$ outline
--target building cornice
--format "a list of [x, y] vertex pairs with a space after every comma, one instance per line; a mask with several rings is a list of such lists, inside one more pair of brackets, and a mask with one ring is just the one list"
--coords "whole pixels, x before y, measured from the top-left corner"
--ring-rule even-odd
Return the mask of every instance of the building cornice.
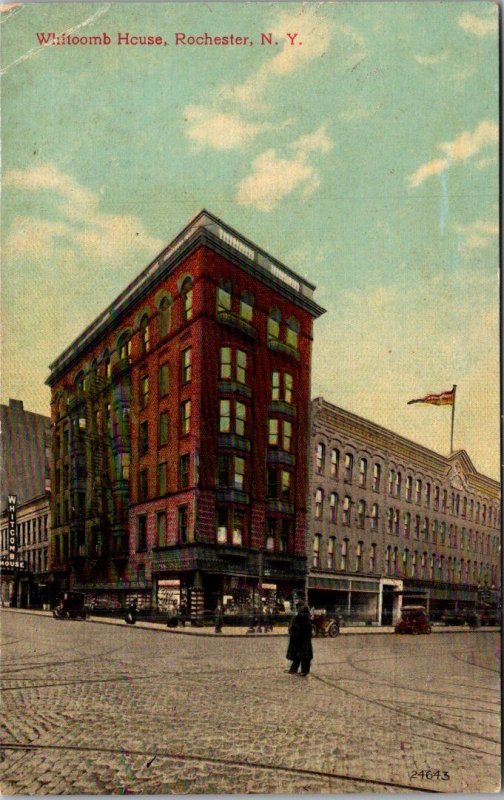
[[45, 384], [51, 386], [81, 357], [93, 347], [95, 343], [117, 324], [132, 308], [146, 296], [182, 262], [199, 247], [204, 246], [225, 257], [251, 275], [275, 290], [316, 318], [326, 311], [313, 300], [314, 286], [225, 223], [203, 209], [174, 239], [72, 343], [49, 367], [51, 372]]
[[[331, 416], [335, 421], [335, 433], [340, 434], [341, 427], [350, 435], [360, 439], [365, 444], [372, 444], [375, 450], [386, 452], [407, 461], [414, 458], [417, 464], [422, 466], [428, 471], [442, 479], [446, 478], [454, 464], [460, 464], [468, 483], [475, 492], [491, 492], [497, 500], [500, 496], [500, 486], [499, 482], [477, 471], [465, 450], [458, 450], [449, 456], [445, 456], [364, 418], [330, 403], [323, 398], [319, 397], [312, 400], [312, 416], [314, 424], [318, 414], [325, 414], [324, 424], [330, 426]], [[312, 427], [312, 437], [318, 433], [315, 423]]]

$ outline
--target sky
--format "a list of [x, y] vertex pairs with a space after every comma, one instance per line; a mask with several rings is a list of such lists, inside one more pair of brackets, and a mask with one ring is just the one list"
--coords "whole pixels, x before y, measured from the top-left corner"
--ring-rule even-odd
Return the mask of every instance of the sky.
[[[32, 411], [49, 414], [48, 366], [203, 206], [316, 285], [315, 298], [328, 312], [315, 323], [311, 392], [445, 455], [449, 453], [451, 409], [406, 402], [457, 385], [454, 448], [465, 448], [478, 471], [499, 478], [498, 189], [498, 8], [493, 2], [345, 3], [207, 3], [67, 3], [4, 5], [0, 16], [3, 95], [2, 144], [2, 403], [17, 397]], [[253, 45], [175, 45], [176, 33], [205, 34], [247, 36]], [[111, 45], [39, 45], [37, 32], [87, 37], [108, 33]], [[117, 34], [161, 36], [162, 46], [117, 45]], [[261, 33], [272, 34], [272, 44], [261, 44]]]

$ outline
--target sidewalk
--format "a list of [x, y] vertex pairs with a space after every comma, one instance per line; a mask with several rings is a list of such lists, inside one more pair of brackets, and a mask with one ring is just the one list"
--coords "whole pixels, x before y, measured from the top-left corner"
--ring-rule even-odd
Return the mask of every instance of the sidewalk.
[[[126, 625], [124, 618], [107, 618], [90, 616], [86, 621], [92, 623], [121, 626], [131, 629], [139, 629], [163, 632], [178, 635], [201, 636], [210, 636], [215, 638], [234, 637], [245, 637], [250, 639], [283, 636], [288, 636], [287, 627], [275, 627], [272, 632], [264, 633], [248, 633], [246, 627], [235, 626], [224, 628], [221, 634], [215, 634], [212, 627], [197, 628], [193, 627], [186, 627], [170, 628], [161, 623], [138, 621], [133, 625]], [[341, 628], [341, 635], [380, 635], [394, 633], [394, 626], [373, 627], [363, 626], [348, 626]], [[432, 634], [467, 633], [473, 630], [466, 626], [441, 626], [433, 625]], [[0, 611], [39, 616], [52, 617], [52, 612], [30, 609], [1, 608]], [[489, 632], [500, 631], [499, 627], [490, 626], [476, 629], [476, 632]]]

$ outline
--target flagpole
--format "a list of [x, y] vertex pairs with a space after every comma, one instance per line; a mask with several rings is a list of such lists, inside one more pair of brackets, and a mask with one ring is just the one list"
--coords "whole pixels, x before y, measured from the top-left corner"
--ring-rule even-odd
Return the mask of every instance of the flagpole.
[[455, 409], [456, 391], [457, 385], [453, 385], [453, 402], [452, 407], [451, 424], [451, 428], [450, 451], [450, 456], [453, 452], [453, 445], [454, 423]]

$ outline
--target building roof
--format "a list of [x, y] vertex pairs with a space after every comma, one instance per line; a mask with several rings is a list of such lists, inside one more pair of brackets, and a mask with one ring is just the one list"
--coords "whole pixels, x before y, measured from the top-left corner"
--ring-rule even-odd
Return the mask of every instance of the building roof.
[[194, 249], [203, 244], [221, 254], [307, 311], [316, 318], [326, 311], [313, 300], [315, 286], [221, 220], [203, 208], [172, 241], [74, 341], [50, 366], [51, 373], [46, 383], [51, 386], [64, 371], [127, 313], [133, 305], [147, 294], [177, 266]]
[[338, 418], [338, 433], [344, 427], [348, 434], [373, 443], [377, 450], [393, 453], [395, 457], [402, 458], [406, 461], [415, 459], [416, 463], [436, 474], [443, 476], [449, 475], [455, 480], [469, 479], [474, 490], [483, 491], [488, 491], [496, 496], [500, 495], [500, 483], [489, 477], [477, 471], [467, 452], [461, 448], [447, 456], [430, 449], [373, 422], [332, 404], [321, 397], [312, 399], [312, 407], [325, 412], [334, 419]]

